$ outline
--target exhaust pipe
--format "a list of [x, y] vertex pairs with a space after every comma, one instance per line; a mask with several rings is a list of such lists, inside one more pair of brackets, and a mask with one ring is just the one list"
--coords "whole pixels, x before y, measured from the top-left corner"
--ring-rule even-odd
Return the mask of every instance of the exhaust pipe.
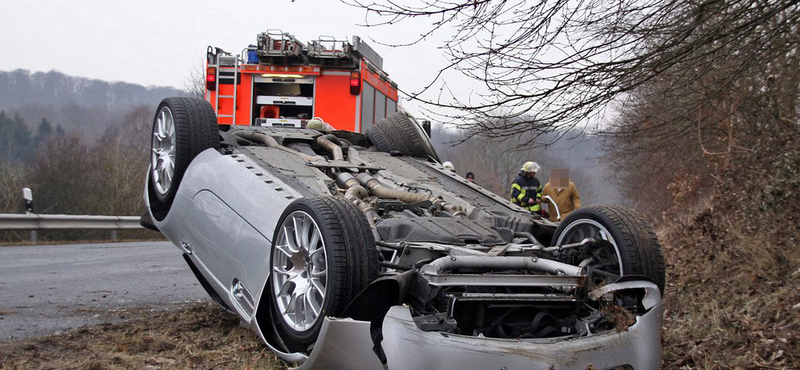
[[332, 153], [334, 161], [335, 160], [343, 161], [344, 159], [342, 148], [328, 138], [329, 136], [335, 139], [335, 136], [331, 135], [323, 135], [316, 138], [316, 142], [327, 150]]
[[345, 192], [344, 197], [355, 204], [365, 215], [371, 228], [375, 229], [375, 223], [380, 218], [375, 209], [370, 205], [362, 200], [364, 198], [368, 196], [368, 192], [364, 187], [359, 184], [358, 180], [349, 173], [345, 172], [337, 174], [336, 182], [339, 187], [347, 189]]
[[309, 162], [314, 162], [317, 158], [314, 157], [289, 148], [279, 144], [275, 139], [265, 133], [246, 130], [239, 130], [232, 133], [242, 138], [268, 146], [266, 147], [276, 148], [298, 156]]
[[414, 203], [429, 200], [433, 202], [439, 200], [426, 194], [416, 193], [411, 193], [406, 191], [393, 189], [384, 185], [378, 180], [366, 173], [359, 173], [357, 176], [358, 181], [364, 186], [372, 190], [374, 194], [380, 198], [384, 198], [397, 199], [407, 203]]
[[443, 210], [455, 217], [463, 218], [466, 214], [461, 207], [445, 202], [443, 199], [425, 194], [408, 192], [408, 191], [393, 189], [383, 184], [377, 179], [366, 173], [361, 173], [357, 175], [358, 181], [364, 186], [372, 190], [374, 194], [380, 198], [398, 199], [406, 203], [414, 203], [426, 201], [430, 201], [437, 210], [441, 211]]

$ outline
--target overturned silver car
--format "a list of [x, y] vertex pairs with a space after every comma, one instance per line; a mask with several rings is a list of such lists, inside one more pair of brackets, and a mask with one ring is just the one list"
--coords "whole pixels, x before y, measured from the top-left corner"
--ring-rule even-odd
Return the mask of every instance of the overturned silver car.
[[541, 218], [443, 168], [423, 128], [401, 111], [360, 133], [294, 128], [245, 126], [218, 126], [213, 109], [203, 99], [167, 98], [160, 104], [154, 120], [151, 165], [143, 196], [149, 209], [142, 222], [158, 230], [173, 241], [209, 295], [220, 305], [239, 316], [280, 357], [305, 369], [644, 369], [659, 369], [664, 265], [659, 244], [649, 224], [625, 207], [604, 205], [581, 208], [557, 225]]

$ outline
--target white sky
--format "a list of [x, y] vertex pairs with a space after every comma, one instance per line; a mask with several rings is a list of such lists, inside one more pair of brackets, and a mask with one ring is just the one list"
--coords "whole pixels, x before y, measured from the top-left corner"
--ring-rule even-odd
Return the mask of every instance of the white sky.
[[[418, 90], [428, 83], [445, 60], [436, 48], [440, 43], [433, 39], [412, 47], [394, 48], [379, 45], [370, 39], [391, 42], [414, 39], [420, 31], [412, 32], [410, 25], [375, 28], [360, 27], [364, 22], [364, 11], [346, 6], [337, 0], [263, 0], [258, 1], [152, 0], [116, 1], [112, 0], [0, 0], [0, 70], [9, 71], [19, 68], [35, 71], [57, 70], [71, 75], [111, 81], [121, 81], [147, 85], [184, 87], [189, 79], [190, 70], [202, 65], [207, 45], [220, 47], [230, 52], [239, 53], [249, 44], [255, 44], [257, 34], [268, 29], [279, 29], [293, 34], [303, 43], [323, 35], [350, 40], [353, 35], [362, 36], [384, 59], [384, 69], [401, 88], [410, 91]], [[414, 111], [415, 103], [405, 102], [406, 107]], [[451, 87], [460, 85], [458, 81], [447, 81]]]

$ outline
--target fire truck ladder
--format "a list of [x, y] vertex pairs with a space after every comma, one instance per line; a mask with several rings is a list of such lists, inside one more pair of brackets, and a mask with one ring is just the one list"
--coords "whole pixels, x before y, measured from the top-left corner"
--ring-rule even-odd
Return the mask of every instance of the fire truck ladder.
[[[221, 86], [223, 80], [227, 81], [232, 80], [233, 86], [233, 95], [222, 95], [219, 90], [216, 95], [215, 106], [219, 113], [220, 108], [220, 100], [232, 100], [232, 114], [217, 114], [217, 118], [230, 118], [232, 126], [236, 124], [236, 112], [238, 108], [237, 102], [238, 86], [238, 78], [240, 63], [239, 55], [220, 55], [218, 61], [217, 76], [218, 86]], [[223, 68], [227, 68], [225, 72], [229, 72], [232, 68], [233, 74], [232, 77], [228, 74], [223, 75]]]

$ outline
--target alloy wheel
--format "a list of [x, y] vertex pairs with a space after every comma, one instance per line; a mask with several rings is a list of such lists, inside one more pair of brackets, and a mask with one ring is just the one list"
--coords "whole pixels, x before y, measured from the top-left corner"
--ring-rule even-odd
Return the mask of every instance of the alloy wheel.
[[328, 272], [325, 244], [317, 224], [307, 212], [297, 210], [288, 215], [282, 224], [272, 252], [273, 291], [278, 310], [284, 322], [296, 331], [305, 331], [311, 328], [322, 314], [325, 300]]
[[164, 105], [159, 112], [153, 129], [151, 163], [151, 175], [155, 189], [160, 196], [164, 197], [169, 192], [175, 177], [175, 168], [176, 146], [175, 124], [172, 113], [168, 107]]
[[557, 240], [556, 245], [579, 243], [587, 238], [592, 238], [596, 240], [604, 241], [613, 248], [613, 256], [609, 256], [602, 248], [602, 246], [595, 251], [593, 258], [595, 259], [594, 264], [612, 268], [618, 275], [624, 275], [622, 259], [621, 254], [616, 242], [607, 228], [597, 221], [590, 219], [579, 219], [570, 223], [559, 236]]

